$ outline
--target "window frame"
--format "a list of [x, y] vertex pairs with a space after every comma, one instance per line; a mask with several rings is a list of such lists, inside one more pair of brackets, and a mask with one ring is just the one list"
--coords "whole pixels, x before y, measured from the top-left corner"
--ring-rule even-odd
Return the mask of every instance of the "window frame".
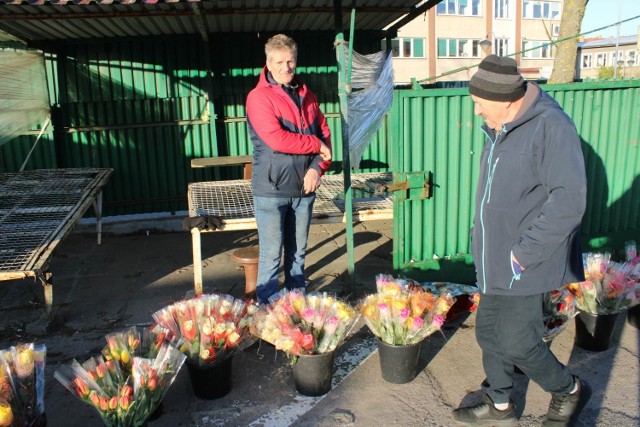
[[[524, 40], [523, 38], [521, 45], [522, 55], [522, 59], [533, 60], [539, 60], [554, 59], [553, 43], [552, 44], [545, 40]], [[540, 56], [534, 56], [536, 52], [543, 52], [548, 50], [549, 53], [547, 57], [541, 54]], [[527, 44], [535, 44], [532, 46], [527, 46]], [[545, 48], [540, 49], [543, 45]]]
[[[444, 0], [436, 5], [436, 14], [442, 16], [482, 16], [482, 0]], [[462, 1], [466, 2], [466, 7], [469, 13], [460, 13], [461, 8], [460, 3]], [[472, 13], [475, 11], [477, 13]], [[450, 10], [453, 9], [453, 12]]]
[[[438, 59], [457, 59], [480, 58], [482, 57], [482, 49], [480, 45], [481, 39], [467, 38], [455, 38], [439, 37], [436, 42], [437, 44], [436, 55]], [[460, 43], [466, 43], [470, 42], [469, 48], [462, 48], [469, 53], [466, 55], [459, 55], [460, 49], [463, 45]], [[441, 46], [442, 42], [446, 46], [447, 54], [445, 55], [441, 55]], [[455, 55], [449, 55], [452, 47], [452, 42], [455, 43], [454, 49], [455, 51]]]
[[[398, 37], [391, 40], [391, 44], [392, 56], [395, 59], [426, 59], [426, 39], [422, 37]], [[422, 56], [415, 56], [415, 52], [416, 48], [415, 43], [417, 41], [421, 41], [422, 45]], [[404, 56], [405, 52], [405, 42], [410, 41], [410, 52], [409, 56]], [[381, 43], [382, 50], [386, 50], [386, 38]], [[397, 49], [398, 55], [395, 55], [394, 49], [397, 44]]]
[[[509, 7], [510, 0], [493, 0], [494, 2], [494, 17], [497, 19], [509, 19], [510, 12]], [[501, 12], [499, 15], [499, 11]]]
[[[561, 21], [563, 4], [562, 2], [546, 0], [522, 0], [522, 19], [543, 20]], [[557, 13], [555, 17], [552, 15], [557, 6]], [[540, 16], [536, 16], [536, 9], [539, 9], [538, 12]], [[532, 16], [526, 15], [530, 11]], [[552, 7], [553, 4], [556, 7]], [[544, 13], [546, 8], [546, 14]]]

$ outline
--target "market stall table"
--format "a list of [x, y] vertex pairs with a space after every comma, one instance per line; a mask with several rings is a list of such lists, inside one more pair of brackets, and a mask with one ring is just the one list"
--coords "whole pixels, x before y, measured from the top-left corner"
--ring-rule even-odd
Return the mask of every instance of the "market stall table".
[[[251, 180], [244, 179], [240, 180], [211, 181], [188, 184], [189, 217], [215, 216], [223, 219], [222, 231], [233, 230], [248, 230], [256, 228], [251, 185]], [[360, 173], [351, 175], [351, 186], [353, 197], [353, 221], [361, 221], [393, 218], [393, 200], [390, 194], [380, 191], [392, 182], [392, 174], [388, 172], [381, 173]], [[344, 222], [346, 217], [345, 210], [343, 175], [325, 175], [322, 179], [322, 184], [316, 193], [316, 199], [311, 222], [315, 224]], [[202, 294], [202, 278], [201, 233], [215, 230], [203, 230], [191, 227], [194, 273], [194, 293], [198, 295]]]
[[93, 204], [97, 220], [97, 240], [101, 244], [101, 229], [102, 191], [114, 169], [88, 168], [77, 169], [48, 169], [0, 174], [0, 280], [10, 280], [34, 277], [43, 285], [47, 316], [52, 318], [53, 306], [52, 274], [47, 269], [54, 250], [72, 230], [88, 209]]

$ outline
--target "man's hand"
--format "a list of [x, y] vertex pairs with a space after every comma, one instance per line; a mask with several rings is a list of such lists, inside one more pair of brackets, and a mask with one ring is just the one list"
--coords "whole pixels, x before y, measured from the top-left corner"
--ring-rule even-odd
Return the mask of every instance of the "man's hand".
[[320, 186], [321, 182], [321, 178], [320, 174], [316, 169], [310, 168], [306, 173], [304, 177], [303, 186], [303, 190], [304, 194], [309, 194], [316, 191]]
[[330, 148], [329, 148], [324, 142], [320, 141], [320, 155], [324, 161], [330, 161], [332, 157]]

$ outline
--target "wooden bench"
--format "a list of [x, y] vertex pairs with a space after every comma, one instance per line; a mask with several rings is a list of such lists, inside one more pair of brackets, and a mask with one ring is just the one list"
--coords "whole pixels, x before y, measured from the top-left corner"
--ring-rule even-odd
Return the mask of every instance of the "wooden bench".
[[243, 155], [241, 156], [222, 156], [218, 157], [196, 158], [191, 160], [191, 167], [194, 168], [217, 167], [242, 165], [244, 166], [243, 175], [243, 179], [251, 179], [253, 155]]

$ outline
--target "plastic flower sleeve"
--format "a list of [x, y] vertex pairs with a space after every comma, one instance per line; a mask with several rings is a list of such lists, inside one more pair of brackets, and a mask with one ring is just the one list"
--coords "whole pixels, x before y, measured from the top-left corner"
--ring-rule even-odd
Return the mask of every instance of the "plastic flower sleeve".
[[23, 412], [23, 418], [26, 420], [35, 420], [37, 416], [36, 374], [34, 356], [34, 343], [20, 344], [16, 346], [12, 346], [10, 349], [12, 360], [12, 374], [18, 401], [19, 401]]
[[18, 401], [8, 361], [4, 358], [6, 354], [10, 360], [10, 353], [4, 351], [0, 353], [0, 398], [2, 402], [0, 409], [0, 426], [11, 426], [22, 417], [22, 410], [19, 401]]
[[119, 371], [119, 369], [114, 369], [112, 368], [119, 365], [113, 360], [113, 366], [110, 370], [102, 357], [93, 358], [93, 357], [84, 362], [81, 366], [86, 372], [105, 393], [111, 395], [117, 394], [119, 385], [122, 381], [122, 375]]
[[36, 411], [39, 416], [43, 416], [45, 412], [44, 396], [45, 378], [46, 352], [46, 345], [42, 344], [34, 344], [34, 360], [36, 372]]
[[133, 390], [134, 402], [129, 403], [135, 410], [134, 419], [141, 425], [158, 406], [161, 402], [180, 369], [187, 357], [172, 346], [165, 344], [160, 349], [155, 359], [150, 359], [137, 357], [134, 359], [132, 375], [133, 381]]
[[357, 319], [357, 312], [327, 293], [314, 293], [306, 295], [297, 290], [278, 293], [277, 298], [272, 298], [269, 304], [261, 306], [254, 317], [254, 325], [250, 330], [256, 336], [274, 345], [278, 350], [282, 350], [295, 360], [295, 356], [302, 355], [323, 353], [333, 351], [342, 342]]

